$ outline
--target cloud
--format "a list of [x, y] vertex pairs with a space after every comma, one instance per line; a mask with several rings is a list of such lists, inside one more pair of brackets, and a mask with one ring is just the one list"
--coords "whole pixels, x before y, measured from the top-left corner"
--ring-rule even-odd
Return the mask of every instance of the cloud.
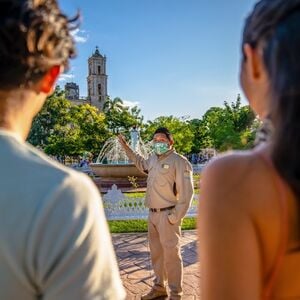
[[126, 107], [133, 108], [135, 106], [139, 106], [140, 103], [137, 101], [135, 101], [123, 100], [123, 105]]
[[78, 29], [73, 30], [71, 33], [75, 41], [75, 42], [80, 43], [86, 43], [89, 37], [85, 30], [81, 30], [77, 28]]
[[59, 77], [58, 81], [61, 82], [65, 81], [69, 81], [73, 79], [74, 79], [75, 76], [72, 74], [61, 74]]

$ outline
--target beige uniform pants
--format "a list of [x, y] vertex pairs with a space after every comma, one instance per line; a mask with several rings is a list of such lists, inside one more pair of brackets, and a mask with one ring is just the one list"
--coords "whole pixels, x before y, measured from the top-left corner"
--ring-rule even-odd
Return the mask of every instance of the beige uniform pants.
[[155, 284], [154, 288], [160, 290], [164, 290], [167, 280], [171, 293], [172, 299], [181, 299], [182, 293], [183, 267], [180, 249], [181, 223], [179, 222], [173, 225], [169, 223], [168, 216], [169, 210], [158, 212], [149, 212], [148, 225], [148, 231], [150, 251], [153, 269], [156, 277], [155, 280]]

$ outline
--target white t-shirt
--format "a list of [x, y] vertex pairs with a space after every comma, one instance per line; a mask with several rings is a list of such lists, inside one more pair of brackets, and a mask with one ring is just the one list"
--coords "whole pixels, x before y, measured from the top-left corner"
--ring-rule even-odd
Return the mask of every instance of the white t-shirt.
[[0, 299], [23, 300], [42, 299], [46, 300], [125, 299], [125, 292], [121, 282], [111, 240], [105, 218], [99, 193], [92, 181], [85, 175], [64, 167], [51, 160], [46, 156], [7, 131], [0, 130]]

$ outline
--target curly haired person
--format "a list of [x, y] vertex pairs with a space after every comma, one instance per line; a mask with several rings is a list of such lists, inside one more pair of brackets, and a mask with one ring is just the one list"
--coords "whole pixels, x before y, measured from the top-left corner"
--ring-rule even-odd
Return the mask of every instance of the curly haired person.
[[98, 191], [88, 177], [56, 163], [29, 145], [25, 141], [30, 129], [33, 119], [42, 107], [47, 96], [51, 94], [57, 77], [68, 65], [68, 60], [75, 55], [74, 43], [69, 30], [75, 26], [76, 20], [68, 20], [59, 8], [56, 0], [0, 0], [0, 187], [0, 299], [20, 299], [24, 300], [43, 299], [47, 300], [124, 299], [125, 295], [120, 279], [113, 249]]

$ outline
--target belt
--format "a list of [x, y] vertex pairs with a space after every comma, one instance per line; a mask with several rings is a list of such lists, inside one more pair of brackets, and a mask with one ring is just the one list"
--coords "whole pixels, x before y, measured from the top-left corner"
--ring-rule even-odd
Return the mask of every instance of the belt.
[[169, 206], [171, 207], [158, 208], [158, 209], [154, 208], [150, 208], [148, 209], [152, 212], [158, 212], [168, 210], [170, 210], [176, 207], [174, 206]]

